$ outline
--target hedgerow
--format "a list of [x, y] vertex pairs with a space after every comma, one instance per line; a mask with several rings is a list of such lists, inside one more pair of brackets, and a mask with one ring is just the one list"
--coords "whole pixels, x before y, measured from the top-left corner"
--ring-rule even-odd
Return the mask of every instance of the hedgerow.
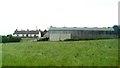
[[15, 37], [11, 35], [6, 35], [8, 36], [2, 36], [2, 43], [6, 43], [13, 42], [20, 42], [21, 40], [21, 38], [19, 37]]

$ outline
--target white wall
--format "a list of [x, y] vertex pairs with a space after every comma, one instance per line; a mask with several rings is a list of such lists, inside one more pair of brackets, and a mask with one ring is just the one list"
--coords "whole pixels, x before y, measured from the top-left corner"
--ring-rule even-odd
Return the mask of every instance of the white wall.
[[17, 36], [15, 33], [13, 36]]
[[[31, 34], [28, 34], [28, 37], [31, 37]], [[27, 36], [25, 35], [24, 35], [25, 37]]]
[[19, 34], [20, 37], [24, 36], [22, 35], [24, 34]]
[[39, 31], [38, 37], [41, 38], [41, 32]]
[[59, 41], [59, 34], [50, 34], [50, 41]]
[[71, 38], [71, 34], [58, 34], [60, 33], [56, 34], [52, 34], [51, 32], [50, 37], [50, 41], [57, 41], [61, 40], [70, 39]]
[[[28, 37], [34, 37], [35, 34], [28, 34]], [[41, 37], [41, 33], [35, 35], [38, 36], [40, 38]], [[23, 34], [19, 34], [19, 37], [23, 37]], [[17, 34], [12, 35], [15, 36], [17, 36]], [[26, 37], [26, 34], [24, 34], [24, 37]]]
[[[19, 38], [20, 37], [24, 36], [22, 34], [18, 34]], [[15, 36], [17, 36], [17, 34], [12, 35]]]
[[60, 40], [70, 39], [71, 38], [71, 34], [60, 34]]

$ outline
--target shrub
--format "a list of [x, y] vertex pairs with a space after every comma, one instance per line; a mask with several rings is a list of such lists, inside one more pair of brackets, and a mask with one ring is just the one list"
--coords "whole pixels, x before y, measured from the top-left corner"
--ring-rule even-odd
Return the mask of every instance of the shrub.
[[63, 41], [75, 41], [86, 40], [94, 40], [105, 39], [112, 39], [110, 38], [92, 38], [86, 39], [88, 38], [84, 39], [66, 39]]
[[63, 41], [79, 41], [79, 39], [66, 39]]
[[48, 38], [41, 38], [36, 41], [48, 41], [50, 39]]
[[21, 40], [21, 38], [19, 37], [14, 37], [10, 35], [6, 35], [8, 36], [2, 36], [2, 43], [15, 42], [20, 42]]

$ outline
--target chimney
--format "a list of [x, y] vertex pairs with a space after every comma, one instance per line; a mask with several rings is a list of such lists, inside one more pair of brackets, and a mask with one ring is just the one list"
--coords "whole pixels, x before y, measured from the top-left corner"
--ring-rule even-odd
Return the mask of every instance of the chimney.
[[29, 29], [26, 30], [29, 31]]
[[38, 30], [41, 31], [41, 29]]
[[36, 27], [36, 32], [38, 29], [36, 25]]
[[18, 29], [14, 30], [17, 31], [18, 31]]

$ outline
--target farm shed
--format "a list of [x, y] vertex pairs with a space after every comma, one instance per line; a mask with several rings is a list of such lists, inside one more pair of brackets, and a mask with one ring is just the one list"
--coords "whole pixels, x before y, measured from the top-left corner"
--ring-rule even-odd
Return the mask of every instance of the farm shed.
[[107, 28], [103, 27], [105, 28], [91, 27], [50, 27], [49, 32], [50, 41], [56, 41], [68, 39], [92, 39], [107, 38], [115, 38], [117, 36], [113, 28], [111, 27]]

